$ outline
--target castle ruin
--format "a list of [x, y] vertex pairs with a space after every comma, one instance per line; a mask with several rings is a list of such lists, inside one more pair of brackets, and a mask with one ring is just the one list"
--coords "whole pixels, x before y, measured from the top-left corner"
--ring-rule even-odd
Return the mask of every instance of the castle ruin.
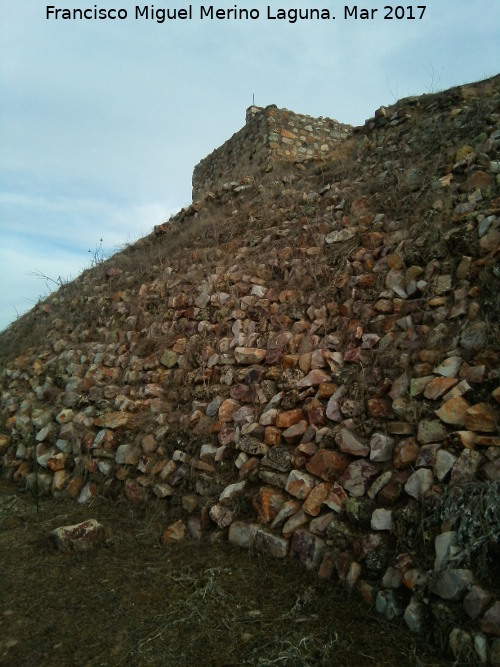
[[297, 114], [286, 109], [278, 109], [275, 104], [264, 107], [250, 106], [246, 112], [246, 124], [227, 141], [198, 163], [194, 169], [192, 183], [193, 202], [201, 198], [208, 192], [216, 189], [229, 180], [233, 181], [259, 173], [270, 171], [278, 161], [302, 161], [326, 157], [337, 143], [347, 137], [353, 129], [350, 125], [340, 123], [334, 119]]

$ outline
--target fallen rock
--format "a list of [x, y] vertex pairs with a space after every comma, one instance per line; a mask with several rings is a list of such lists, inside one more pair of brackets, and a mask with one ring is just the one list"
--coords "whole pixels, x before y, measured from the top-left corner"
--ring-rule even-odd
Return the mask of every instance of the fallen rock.
[[457, 460], [457, 457], [446, 449], [439, 449], [436, 453], [433, 470], [435, 475], [439, 481], [443, 481], [450, 473]]
[[167, 528], [163, 533], [161, 537], [161, 542], [164, 544], [171, 544], [180, 541], [185, 537], [187, 528], [181, 519], [176, 522]]
[[220, 495], [219, 500], [220, 505], [230, 505], [242, 494], [245, 489], [246, 485], [246, 481], [240, 481], [229, 485], [224, 489]]
[[165, 350], [160, 358], [160, 363], [167, 368], [172, 368], [177, 364], [179, 359], [179, 355], [173, 350]]
[[487, 346], [488, 342], [488, 333], [487, 324], [483, 322], [477, 322], [468, 326], [463, 333], [460, 339], [461, 347], [467, 350], [480, 350]]
[[370, 481], [380, 473], [380, 469], [377, 464], [373, 464], [364, 459], [360, 459], [351, 463], [338, 481], [350, 494], [356, 497], [361, 497], [365, 494]]
[[300, 527], [306, 524], [310, 521], [310, 516], [301, 509], [292, 516], [287, 520], [282, 529], [282, 533], [285, 538], [289, 538]]
[[444, 360], [439, 366], [435, 368], [433, 372], [444, 377], [453, 378], [457, 376], [461, 366], [463, 362], [462, 358], [458, 356], [451, 356]]
[[291, 499], [285, 502], [284, 502], [275, 518], [271, 524], [271, 528], [279, 527], [286, 521], [291, 517], [295, 515], [299, 512], [301, 505], [300, 501], [293, 499]]
[[461, 661], [466, 656], [474, 655], [473, 644], [471, 634], [459, 628], [453, 628], [449, 636], [449, 647], [454, 657], [457, 661]]
[[230, 509], [219, 504], [215, 504], [209, 511], [209, 515], [213, 522], [221, 529], [228, 528], [233, 521], [234, 516], [232, 511]]
[[78, 552], [86, 550], [105, 540], [106, 532], [104, 526], [95, 519], [89, 519], [78, 524], [60, 527], [54, 530], [50, 533], [49, 538], [54, 547], [61, 551], [67, 551]]
[[294, 410], [285, 411], [277, 414], [276, 419], [276, 427], [286, 429], [303, 421], [304, 419], [304, 412], [300, 409], [292, 409]]

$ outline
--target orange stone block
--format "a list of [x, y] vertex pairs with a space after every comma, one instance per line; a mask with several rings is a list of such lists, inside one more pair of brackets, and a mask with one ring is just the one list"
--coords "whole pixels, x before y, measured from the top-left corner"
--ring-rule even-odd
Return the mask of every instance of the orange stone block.
[[180, 354], [184, 354], [186, 346], [187, 340], [186, 338], [178, 338], [172, 348], [176, 353]]
[[161, 539], [162, 544], [171, 544], [180, 541], [185, 537], [186, 533], [186, 527], [181, 518], [179, 520], [167, 528], [162, 534]]
[[404, 268], [404, 262], [400, 254], [396, 253], [388, 254], [386, 258], [388, 269], [395, 269], [399, 270]]
[[84, 485], [84, 481], [82, 477], [73, 477], [69, 482], [66, 490], [68, 494], [71, 498], [76, 499]]
[[64, 469], [65, 465], [65, 461], [67, 457], [67, 455], [61, 452], [48, 459], [47, 464], [47, 468], [51, 470], [52, 472], [56, 472]]
[[368, 409], [370, 416], [375, 417], [386, 418], [392, 416], [392, 409], [390, 405], [386, 400], [373, 398], [368, 400]]
[[312, 516], [318, 516], [321, 510], [323, 503], [328, 496], [331, 489], [331, 484], [327, 482], [322, 482], [313, 488], [304, 502], [302, 507], [303, 511]]
[[296, 367], [299, 360], [299, 355], [295, 354], [286, 354], [288, 355], [283, 355], [282, 360], [282, 365], [284, 369], [292, 368]]
[[350, 456], [341, 452], [333, 451], [324, 449], [320, 449], [316, 453], [306, 465], [306, 469], [312, 474], [326, 481], [333, 481], [342, 475], [352, 460]]
[[31, 471], [32, 466], [31, 461], [23, 461], [17, 468], [12, 477], [13, 481], [17, 484], [24, 480]]
[[359, 288], [363, 289], [372, 288], [375, 284], [376, 277], [375, 274], [364, 274], [360, 276], [359, 277], [358, 282], [357, 284]]
[[321, 382], [318, 387], [317, 398], [329, 398], [334, 394], [338, 387], [339, 386], [335, 384], [330, 382]]
[[306, 375], [308, 374], [311, 368], [311, 360], [312, 354], [311, 352], [307, 352], [300, 355], [298, 363], [300, 370]]
[[248, 365], [257, 364], [261, 362], [265, 359], [266, 355], [266, 351], [262, 349], [258, 348], [244, 347], [235, 347], [235, 359], [237, 364], [244, 365]]
[[271, 446], [276, 446], [280, 444], [281, 438], [281, 429], [277, 428], [273, 426], [267, 426], [264, 431], [264, 443]]
[[288, 428], [304, 419], [304, 415], [301, 409], [297, 408], [279, 413], [276, 420], [276, 426], [279, 428]]
[[427, 384], [424, 391], [424, 397], [431, 400], [436, 400], [442, 396], [453, 387], [457, 384], [458, 380], [454, 378], [446, 377], [436, 377]]
[[488, 404], [484, 403], [480, 403], [470, 407], [467, 411], [465, 417], [465, 425], [468, 430], [483, 432], [497, 432], [498, 416]]
[[457, 396], [445, 402], [435, 413], [441, 420], [447, 424], [462, 426], [465, 424], [465, 419], [467, 411], [470, 407], [467, 401], [462, 396]]
[[471, 431], [456, 431], [449, 434], [449, 438], [453, 445], [457, 446], [458, 445], [463, 447], [467, 449], [474, 449], [476, 441], [478, 437], [477, 434]]
[[59, 470], [54, 474], [53, 478], [52, 489], [52, 494], [56, 491], [61, 491], [64, 487], [68, 479], [69, 473], [65, 470]]
[[10, 444], [9, 437], [6, 435], [0, 435], [0, 455], [2, 455], [8, 448]]
[[428, 300], [428, 305], [432, 308], [437, 308], [442, 306], [446, 304], [447, 300], [447, 298], [442, 296], [438, 296], [432, 298]]
[[276, 517], [281, 507], [287, 498], [283, 493], [272, 487], [263, 486], [257, 493], [252, 500], [252, 504], [256, 512], [259, 523], [267, 524], [273, 521]]
[[231, 421], [234, 413], [240, 408], [240, 404], [236, 401], [232, 399], [227, 399], [222, 402], [219, 408], [218, 413], [218, 420], [221, 422], [227, 422]]
[[399, 442], [396, 446], [394, 452], [393, 464], [396, 469], [399, 470], [405, 469], [414, 464], [418, 456], [420, 448], [415, 439], [412, 437]]
[[384, 235], [380, 232], [375, 231], [373, 232], [367, 232], [361, 236], [361, 241], [364, 247], [370, 249], [374, 249], [382, 245], [384, 241]]
[[95, 424], [101, 428], [107, 428], [114, 429], [118, 428], [122, 426], [126, 426], [129, 420], [130, 416], [129, 414], [121, 412], [112, 412], [102, 415], [96, 419]]
[[500, 436], [487, 436], [477, 435], [476, 438], [475, 443], [477, 446], [494, 447], [500, 447]]

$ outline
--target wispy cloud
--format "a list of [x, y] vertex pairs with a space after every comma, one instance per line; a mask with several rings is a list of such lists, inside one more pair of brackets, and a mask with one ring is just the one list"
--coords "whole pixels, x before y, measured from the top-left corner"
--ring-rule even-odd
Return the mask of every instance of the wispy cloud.
[[0, 293], [0, 330], [17, 316], [25, 312], [57, 286], [58, 282], [76, 278], [79, 273], [90, 265], [97, 249], [102, 256], [109, 256], [129, 242], [134, 242], [143, 235], [150, 233], [153, 225], [169, 217], [176, 210], [167, 208], [162, 204], [153, 202], [132, 206], [119, 206], [113, 203], [88, 200], [73, 200], [66, 198], [48, 199], [42, 196], [1, 193], [0, 198], [0, 217], [2, 221], [2, 245], [0, 249], [0, 283], [4, 288]]

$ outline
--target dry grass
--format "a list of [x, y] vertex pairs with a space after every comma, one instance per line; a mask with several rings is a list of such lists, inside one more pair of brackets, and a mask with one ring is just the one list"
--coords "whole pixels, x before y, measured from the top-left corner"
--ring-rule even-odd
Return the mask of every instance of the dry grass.
[[[37, 514], [33, 497], [14, 495], [14, 489], [3, 482], [0, 488], [0, 559], [2, 563], [0, 629], [0, 666], [84, 667], [131, 665], [225, 667], [244, 665], [296, 667], [339, 664], [355, 667], [362, 665], [390, 665], [438, 666], [448, 664], [396, 623], [386, 622], [356, 600], [346, 600], [345, 593], [332, 582], [322, 582], [290, 560], [286, 564], [235, 548], [219, 540], [209, 546], [189, 539], [168, 548], [158, 543], [162, 529], [181, 516], [181, 509], [170, 509], [165, 501], [142, 507], [98, 498], [83, 508], [68, 500], [44, 499]], [[64, 554], [53, 550], [46, 537], [57, 526], [75, 523], [90, 517], [98, 518], [107, 528], [108, 542], [80, 554]]]

